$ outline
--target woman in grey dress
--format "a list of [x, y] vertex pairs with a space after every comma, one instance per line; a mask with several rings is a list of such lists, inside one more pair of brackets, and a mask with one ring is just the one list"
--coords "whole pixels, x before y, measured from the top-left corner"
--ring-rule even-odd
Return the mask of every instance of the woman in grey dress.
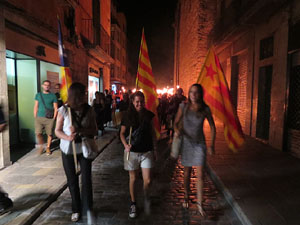
[[[189, 88], [188, 103], [181, 103], [176, 116], [174, 126], [175, 132], [175, 136], [183, 135], [182, 148], [182, 154], [181, 161], [184, 168], [184, 185], [185, 193], [183, 207], [187, 209], [189, 206], [188, 198], [189, 200], [190, 177], [192, 166], [195, 166], [197, 171], [197, 205], [199, 213], [203, 216], [206, 216], [202, 205], [203, 175], [203, 171], [206, 161], [206, 149], [210, 155], [214, 153], [214, 147], [216, 132], [215, 124], [210, 110], [203, 100], [203, 90], [201, 84], [194, 84]], [[207, 149], [203, 129], [204, 119], [208, 120], [211, 130], [211, 144]], [[181, 121], [182, 123], [182, 127], [180, 127]]]

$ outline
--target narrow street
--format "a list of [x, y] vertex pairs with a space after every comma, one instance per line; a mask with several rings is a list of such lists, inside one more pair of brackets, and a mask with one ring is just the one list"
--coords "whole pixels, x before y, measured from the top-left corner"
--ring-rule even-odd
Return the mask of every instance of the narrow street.
[[[196, 204], [191, 204], [190, 210], [184, 210], [181, 205], [183, 198], [183, 168], [179, 165], [167, 159], [169, 152], [168, 143], [169, 139], [165, 138], [159, 143], [159, 156], [153, 174], [153, 182], [151, 198], [152, 204], [152, 212], [151, 216], [146, 216], [143, 211], [142, 179], [140, 178], [137, 183], [137, 190], [138, 196], [137, 203], [139, 216], [135, 219], [128, 219], [129, 196], [128, 185], [128, 174], [123, 168], [123, 149], [121, 144], [118, 139], [112, 142], [98, 157], [93, 163], [93, 179], [94, 201], [94, 207], [97, 220], [97, 224], [118, 225], [134, 224], [137, 225], [146, 225], [195, 224], [209, 224], [236, 225], [240, 224], [231, 207], [227, 205], [226, 202], [207, 175], [205, 179], [204, 192], [204, 204], [207, 214], [207, 218], [202, 218], [196, 209]], [[71, 224], [70, 218], [71, 212], [71, 197], [67, 188], [62, 194], [33, 224], [38, 225]], [[192, 203], [195, 203], [196, 195], [195, 173], [193, 172], [191, 186], [191, 197]], [[86, 224], [86, 218], [84, 218], [76, 224]]]

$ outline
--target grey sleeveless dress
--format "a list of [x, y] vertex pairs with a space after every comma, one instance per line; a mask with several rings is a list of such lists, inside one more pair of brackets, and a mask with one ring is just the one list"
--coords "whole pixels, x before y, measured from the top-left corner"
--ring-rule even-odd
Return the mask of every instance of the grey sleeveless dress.
[[191, 167], [192, 166], [204, 166], [206, 159], [206, 146], [205, 137], [203, 131], [203, 124], [205, 119], [205, 115], [199, 115], [195, 112], [190, 110], [185, 110], [185, 104], [181, 102], [180, 107], [183, 111], [183, 137], [182, 146], [181, 150], [182, 150], [181, 162], [183, 166]]

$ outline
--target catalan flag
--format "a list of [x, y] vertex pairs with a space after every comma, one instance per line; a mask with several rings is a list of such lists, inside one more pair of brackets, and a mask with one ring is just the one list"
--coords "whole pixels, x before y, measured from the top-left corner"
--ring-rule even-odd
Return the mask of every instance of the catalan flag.
[[58, 18], [58, 48], [60, 61], [61, 71], [61, 76], [62, 74], [61, 81], [61, 86], [60, 95], [63, 102], [66, 103], [66, 102], [68, 98], [68, 89], [72, 83], [71, 72], [70, 74], [69, 64], [66, 53], [64, 48], [62, 36], [60, 20]]
[[154, 127], [157, 139], [158, 138], [160, 137], [160, 126], [158, 118], [157, 109], [159, 103], [156, 91], [156, 83], [154, 77], [152, 73], [152, 69], [148, 53], [148, 50], [144, 34], [144, 29], [143, 29], [140, 49], [139, 56], [138, 67], [136, 83], [136, 89], [142, 89], [145, 96], [145, 100], [146, 108], [155, 114], [154, 121]]
[[204, 100], [209, 106], [213, 114], [218, 118], [224, 123], [224, 133], [225, 139], [228, 145], [231, 150], [236, 151], [244, 142], [244, 138], [240, 123], [235, 110], [232, 103], [226, 79], [220, 65], [219, 59], [215, 53], [214, 48], [215, 47], [211, 47], [208, 52], [197, 82], [201, 84], [203, 88], [204, 92]]

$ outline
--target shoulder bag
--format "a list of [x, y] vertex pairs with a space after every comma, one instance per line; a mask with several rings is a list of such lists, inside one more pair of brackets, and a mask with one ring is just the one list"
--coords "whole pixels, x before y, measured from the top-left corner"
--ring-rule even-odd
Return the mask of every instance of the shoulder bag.
[[49, 119], [52, 119], [54, 116], [54, 109], [48, 109], [46, 106], [45, 102], [43, 98], [42, 93], [40, 93], [40, 96], [45, 109], [45, 117]]
[[[171, 149], [170, 156], [175, 159], [177, 159], [179, 155], [182, 145], [182, 142], [183, 136], [181, 133], [178, 137], [173, 137]], [[179, 129], [183, 129], [183, 120], [187, 107], [185, 104], [183, 111], [183, 114], [181, 118], [180, 117], [179, 125]]]

